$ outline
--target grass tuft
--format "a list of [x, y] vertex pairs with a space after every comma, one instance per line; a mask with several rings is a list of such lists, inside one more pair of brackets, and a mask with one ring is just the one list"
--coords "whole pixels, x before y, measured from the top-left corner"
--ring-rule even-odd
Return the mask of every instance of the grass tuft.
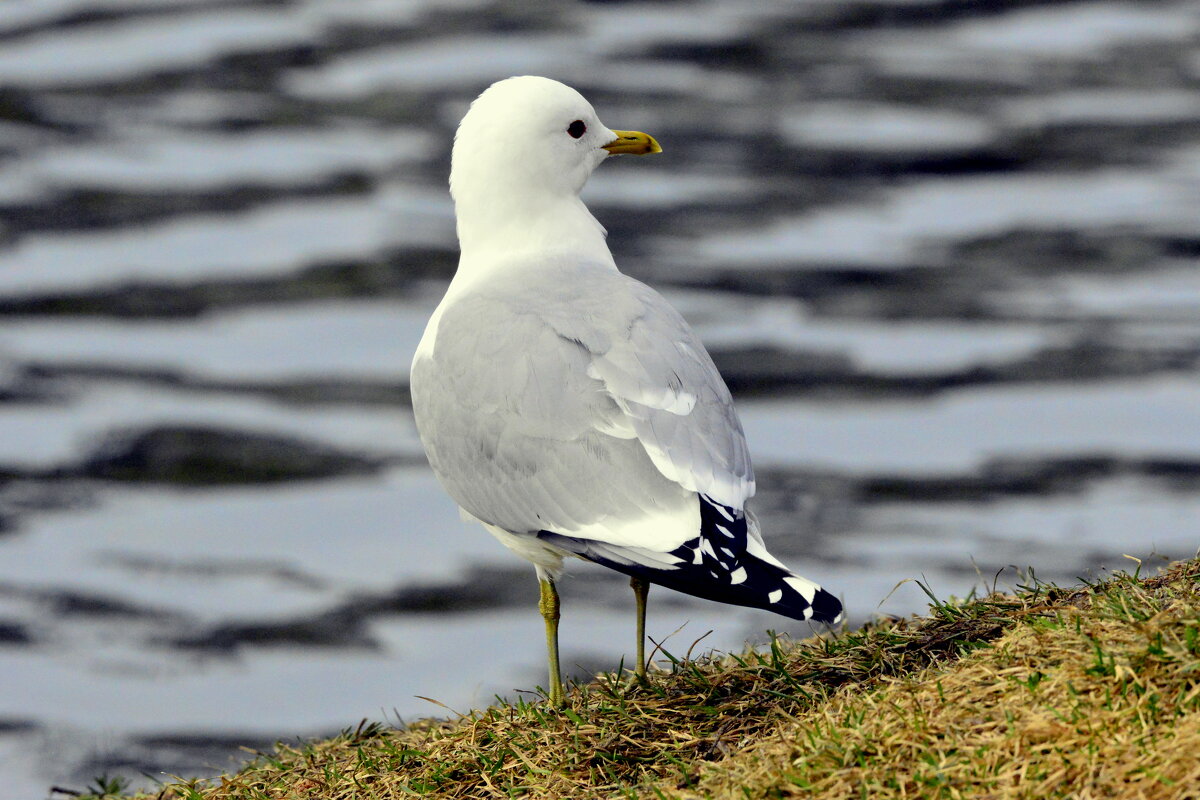
[[1155, 578], [1120, 573], [1108, 581], [1065, 591], [1030, 578], [1016, 594], [933, 602], [927, 618], [878, 621], [859, 630], [798, 642], [774, 636], [766, 650], [694, 659], [663, 653], [670, 666], [639, 683], [612, 672], [570, 689], [561, 713], [527, 700], [498, 704], [451, 721], [425, 720], [400, 729], [364, 723], [329, 740], [279, 747], [231, 776], [164, 786], [160, 800], [259, 800], [312, 797], [346, 800], [421, 797], [456, 798], [702, 798], [825, 797], [1036, 798], [1121, 796], [1165, 798], [1200, 797], [1200, 793], [1200, 561], [1175, 564]]

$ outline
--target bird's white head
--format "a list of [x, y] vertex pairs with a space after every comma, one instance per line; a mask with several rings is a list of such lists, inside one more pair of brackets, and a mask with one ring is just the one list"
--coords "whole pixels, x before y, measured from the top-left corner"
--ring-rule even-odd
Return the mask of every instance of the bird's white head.
[[613, 131], [602, 124], [590, 103], [575, 89], [544, 77], [524, 76], [498, 81], [482, 93], [473, 103], [458, 128], [453, 147], [450, 186], [458, 218], [459, 237], [465, 253], [473, 240], [488, 238], [485, 234], [503, 233], [511, 238], [513, 225], [523, 227], [536, 236], [539, 221], [548, 216], [561, 216], [564, 208], [583, 207], [577, 198], [591, 172], [608, 156], [618, 154], [645, 154], [662, 152], [657, 142], [649, 135], [634, 131]]

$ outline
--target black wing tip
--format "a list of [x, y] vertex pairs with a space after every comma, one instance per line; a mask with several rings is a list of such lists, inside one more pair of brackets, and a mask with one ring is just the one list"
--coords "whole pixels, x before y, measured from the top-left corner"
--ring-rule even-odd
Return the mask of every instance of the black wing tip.
[[842, 602], [834, 595], [823, 589], [818, 589], [811, 604], [811, 620], [831, 625], [840, 624], [844, 618], [844, 610]]
[[615, 570], [685, 594], [727, 604], [761, 609], [797, 620], [837, 625], [844, 619], [842, 603], [836, 596], [792, 572], [775, 560], [768, 561], [747, 552], [747, 521], [742, 512], [701, 496], [702, 529], [700, 535], [667, 554], [677, 562], [671, 565], [667, 562], [647, 563], [636, 548], [623, 548], [540, 530], [538, 537], [584, 558]]
[[805, 594], [794, 590], [785, 592], [783, 597], [777, 599], [773, 596], [768, 596], [768, 601], [757, 605], [757, 607], [800, 621], [821, 623], [832, 626], [840, 624], [844, 618], [844, 611], [842, 603], [836, 596], [821, 588], [816, 588], [810, 602]]

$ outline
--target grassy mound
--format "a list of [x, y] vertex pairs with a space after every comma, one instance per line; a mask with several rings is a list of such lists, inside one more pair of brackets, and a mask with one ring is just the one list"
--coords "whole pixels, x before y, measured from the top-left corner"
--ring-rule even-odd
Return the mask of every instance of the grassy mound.
[[215, 800], [318, 797], [342, 799], [527, 797], [534, 798], [643, 797], [677, 798], [848, 797], [1042, 798], [1059, 797], [1200, 798], [1200, 560], [1177, 563], [1153, 579], [1120, 573], [1106, 582], [1067, 591], [1043, 585], [967, 602], [933, 604], [929, 618], [885, 622], [833, 637], [796, 643], [776, 641], [768, 651], [698, 661], [674, 659], [672, 669], [637, 687], [610, 673], [569, 692], [567, 708], [557, 713], [535, 702], [496, 706], [451, 722], [424, 722], [399, 731], [367, 724], [331, 740], [278, 749], [231, 776], [164, 787], [159, 797]]

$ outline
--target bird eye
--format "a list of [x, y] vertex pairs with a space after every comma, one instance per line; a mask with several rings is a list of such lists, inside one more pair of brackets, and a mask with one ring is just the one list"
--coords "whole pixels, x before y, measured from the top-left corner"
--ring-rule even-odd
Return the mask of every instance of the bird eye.
[[586, 124], [581, 120], [575, 120], [568, 126], [567, 131], [572, 138], [578, 139], [583, 136], [587, 129]]

